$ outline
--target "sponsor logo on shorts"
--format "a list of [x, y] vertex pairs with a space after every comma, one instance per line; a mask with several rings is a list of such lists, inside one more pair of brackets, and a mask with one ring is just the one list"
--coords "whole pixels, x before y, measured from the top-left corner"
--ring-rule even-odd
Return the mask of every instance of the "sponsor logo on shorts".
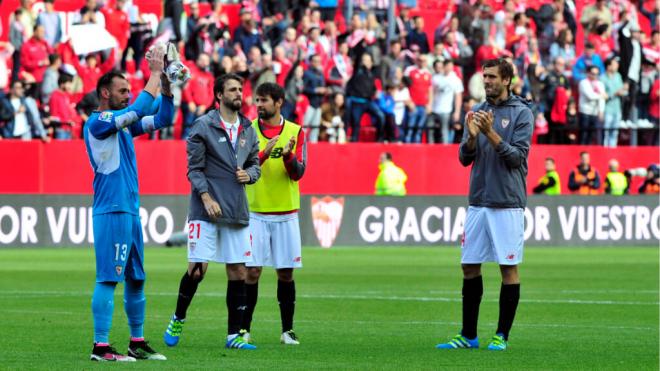
[[465, 232], [463, 232], [461, 240], [461, 247], [464, 247], [465, 241]]
[[325, 248], [330, 248], [333, 244], [338, 234], [341, 224], [344, 206], [345, 197], [334, 198], [328, 196], [321, 198], [311, 197], [311, 207], [314, 229], [317, 237], [321, 246]]
[[246, 251], [244, 254], [245, 257], [250, 257], [251, 255], [251, 251]]
[[294, 263], [298, 263], [301, 262], [301, 257], [297, 257], [294, 259]]
[[121, 275], [123, 268], [121, 265], [118, 265], [115, 267], [117, 275]]
[[515, 254], [510, 254], [506, 256], [506, 259], [510, 261], [514, 260], [515, 258]]
[[190, 250], [192, 251], [195, 250], [196, 246], [196, 242], [192, 241], [190, 241], [188, 245]]

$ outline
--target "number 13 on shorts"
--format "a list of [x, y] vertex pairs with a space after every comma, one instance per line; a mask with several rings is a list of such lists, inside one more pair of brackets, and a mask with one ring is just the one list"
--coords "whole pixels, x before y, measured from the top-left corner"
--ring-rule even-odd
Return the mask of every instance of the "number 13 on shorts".
[[115, 261], [120, 262], [118, 261], [125, 262], [128, 254], [128, 248], [127, 244], [114, 243], [115, 251]]

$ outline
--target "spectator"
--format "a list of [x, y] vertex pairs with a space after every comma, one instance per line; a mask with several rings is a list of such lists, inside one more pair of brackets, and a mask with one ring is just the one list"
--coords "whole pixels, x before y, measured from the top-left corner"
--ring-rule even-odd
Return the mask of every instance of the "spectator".
[[327, 84], [335, 90], [340, 91], [344, 91], [348, 81], [353, 74], [353, 66], [349, 54], [349, 48], [346, 41], [342, 41], [339, 45], [338, 49], [338, 53], [334, 55], [327, 65], [326, 70], [326, 78]]
[[560, 31], [555, 42], [550, 46], [549, 56], [550, 60], [555, 60], [559, 57], [570, 64], [576, 59], [576, 55], [574, 41], [573, 32], [569, 29], [565, 29]]
[[52, 54], [48, 56], [50, 65], [49, 66], [44, 74], [44, 78], [42, 82], [41, 89], [41, 97], [42, 103], [47, 104], [49, 103], [50, 96], [58, 87], [59, 74], [59, 70], [62, 65], [61, 59], [59, 54]]
[[50, 63], [48, 57], [53, 51], [44, 38], [45, 34], [45, 30], [43, 24], [35, 26], [33, 35], [31, 39], [24, 43], [21, 49], [21, 55], [20, 59], [23, 70], [33, 76], [38, 86], [43, 80], [44, 74]]
[[127, 47], [130, 36], [131, 27], [128, 14], [123, 10], [126, 4], [126, 0], [115, 0], [114, 8], [107, 5], [100, 10], [104, 16], [107, 31], [116, 39], [118, 44], [117, 51], [121, 54]]
[[23, 44], [28, 40], [27, 35], [27, 30], [22, 19], [26, 19], [25, 11], [21, 8], [18, 9], [13, 12], [14, 18], [10, 25], [9, 41], [13, 47], [14, 53], [13, 52], [12, 76], [11, 80], [14, 81], [18, 79], [19, 72], [21, 65], [21, 52]]
[[81, 101], [76, 105], [76, 109], [80, 117], [82, 122], [85, 123], [89, 117], [98, 107], [100, 102], [99, 101], [98, 96], [95, 90], [84, 95]]
[[437, 61], [433, 64], [435, 73], [432, 78], [433, 95], [431, 118], [427, 121], [429, 122], [428, 143], [440, 143], [440, 139], [436, 137], [437, 133], [437, 128], [439, 128], [442, 136], [441, 141], [444, 144], [449, 144], [454, 142], [455, 134], [455, 125], [459, 122], [462, 104], [463, 88], [462, 82], [455, 73], [453, 61], [449, 59], [443, 62]]
[[239, 11], [241, 23], [234, 32], [233, 44], [235, 49], [236, 49], [240, 52], [245, 53], [249, 51], [253, 46], [257, 46], [263, 53], [262, 40], [262, 36], [258, 29], [258, 27], [252, 17], [252, 13], [248, 9], [244, 8]]
[[587, 6], [583, 9], [582, 14], [580, 21], [583, 27], [586, 31], [590, 31], [592, 26], [597, 22], [606, 24], [608, 28], [611, 28], [613, 21], [612, 14], [608, 6], [608, 2], [605, 0], [596, 0], [595, 4]]
[[568, 103], [571, 93], [569, 80], [565, 75], [565, 61], [563, 57], [556, 57], [552, 65], [552, 69], [541, 78], [544, 84], [542, 94], [543, 99], [542, 103], [544, 106], [543, 110], [546, 114], [546, 119], [549, 124], [551, 143], [559, 144], [566, 143], [563, 139], [564, 135], [564, 128], [567, 123], [566, 116]]
[[94, 24], [98, 25], [103, 28], [106, 26], [104, 14], [100, 11], [101, 7], [98, 5], [96, 0], [85, 0], [85, 5], [81, 8], [79, 12], [74, 14], [73, 23], [76, 24]]
[[288, 27], [285, 31], [284, 39], [279, 44], [284, 50], [286, 55], [290, 60], [294, 62], [298, 61], [300, 57], [300, 53], [299, 46], [297, 42], [297, 30], [293, 27]]
[[612, 159], [609, 163], [609, 171], [606, 175], [605, 184], [605, 193], [617, 196], [623, 195], [628, 193], [629, 184], [627, 179], [625, 175], [619, 171], [619, 164], [616, 159]]
[[378, 97], [378, 105], [384, 116], [384, 135], [383, 140], [385, 143], [396, 142], [397, 138], [397, 128], [394, 115], [394, 110], [396, 103], [394, 99], [394, 94], [396, 90], [395, 86], [391, 84], [387, 84], [383, 92], [380, 93]]
[[[25, 31], [25, 40], [29, 40], [32, 36], [35, 25], [36, 25], [37, 15], [33, 8], [33, 0], [19, 0], [20, 6], [17, 10], [21, 11], [22, 16], [19, 21], [22, 23], [22, 27]], [[16, 20], [15, 13], [14, 14], [13, 20], [10, 16], [10, 23]]]
[[614, 41], [611, 36], [611, 32], [610, 28], [607, 24], [603, 23], [598, 23], [592, 30], [587, 39], [594, 47], [596, 53], [600, 56], [602, 60], [606, 60], [613, 53], [614, 47]]
[[303, 77], [304, 85], [304, 93], [307, 97], [310, 105], [305, 114], [304, 120], [304, 127], [310, 128], [309, 133], [309, 140], [312, 144], [318, 141], [319, 132], [321, 120], [321, 105], [325, 96], [329, 93], [328, 89], [325, 85], [325, 78], [323, 73], [321, 55], [312, 55], [310, 68], [305, 72]]
[[404, 129], [407, 125], [407, 117], [409, 116], [409, 112], [412, 112], [415, 108], [414, 104], [411, 99], [409, 90], [407, 85], [410, 83], [410, 79], [406, 77], [403, 77], [403, 73], [400, 68], [397, 68], [396, 73], [396, 78], [394, 79], [395, 91], [393, 96], [395, 101], [394, 112], [395, 122], [397, 126], [398, 138], [398, 143], [402, 142], [402, 137], [404, 133]]
[[55, 48], [62, 38], [62, 27], [60, 13], [54, 10], [54, 0], [45, 0], [44, 3], [45, 7], [43, 12], [39, 13], [37, 20], [37, 24], [43, 25], [45, 29], [45, 39], [51, 47]]
[[533, 189], [533, 194], [557, 195], [561, 195], [561, 188], [560, 179], [558, 174], [556, 170], [556, 165], [554, 159], [551, 157], [547, 157], [545, 160], [545, 175], [539, 180], [539, 184]]
[[82, 138], [82, 121], [75, 108], [75, 104], [72, 99], [73, 78], [67, 74], [60, 74], [58, 81], [58, 89], [52, 93], [49, 106], [51, 118], [51, 123], [55, 128], [55, 139], [78, 139]]
[[416, 16], [414, 19], [414, 27], [406, 37], [406, 43], [408, 48], [410, 48], [414, 45], [418, 45], [421, 54], [429, 54], [430, 49], [426, 32], [424, 30], [424, 18], [420, 16]]
[[300, 122], [304, 117], [296, 117], [295, 113], [297, 104], [303, 99], [302, 96], [304, 89], [304, 74], [305, 72], [303, 67], [300, 63], [296, 63], [285, 80], [285, 102], [282, 107], [281, 114], [285, 119], [296, 122]]
[[321, 117], [322, 132], [320, 134], [320, 140], [332, 143], [338, 143], [342, 144], [346, 143], [346, 137], [344, 120], [345, 114], [345, 96], [341, 93], [337, 92], [332, 95], [329, 101], [322, 104], [321, 108], [322, 112]]
[[653, 2], [654, 6], [652, 11], [648, 11], [644, 6], [644, 0], [639, 0], [638, 7], [641, 13], [649, 19], [650, 27], [653, 30], [657, 30], [658, 22], [658, 18], [660, 15], [660, 2], [656, 1]]
[[649, 116], [652, 126], [652, 130], [650, 130], [647, 136], [647, 140], [645, 142], [646, 145], [651, 145], [658, 146], [659, 142], [660, 114], [660, 76], [656, 75], [656, 78], [651, 88], [650, 97]]
[[623, 101], [623, 120], [627, 121], [635, 126], [638, 117], [635, 109], [642, 67], [642, 63], [644, 58], [640, 41], [641, 34], [638, 26], [628, 21], [624, 23], [619, 31], [619, 37], [618, 37], [621, 62], [619, 67], [619, 71], [624, 81], [628, 86], [628, 94]]
[[112, 70], [115, 64], [115, 51], [111, 50], [108, 59], [99, 66], [97, 53], [92, 53], [85, 56], [85, 64], [80, 64], [77, 58], [72, 59], [74, 68], [82, 80], [83, 86], [82, 92], [85, 94], [96, 89], [97, 80], [104, 74]]
[[646, 177], [643, 184], [639, 188], [638, 190], [640, 194], [660, 194], [660, 169], [657, 165], [653, 164], [648, 167]]
[[595, 66], [591, 66], [588, 71], [588, 78], [579, 82], [579, 93], [580, 97], [579, 101], [580, 123], [580, 144], [589, 145], [595, 139], [596, 144], [600, 145], [602, 142], [601, 134], [602, 130], [602, 124], [604, 117], [605, 101], [608, 97], [603, 84], [599, 79], [599, 68]]
[[587, 73], [590, 67], [593, 66], [597, 67], [599, 71], [599, 74], [604, 73], [605, 70], [603, 62], [599, 55], [595, 53], [594, 45], [588, 42], [585, 45], [584, 54], [577, 59], [573, 67], [572, 74], [573, 80], [575, 84], [578, 84], [587, 77]]
[[573, 170], [571, 172], [569, 176], [569, 182], [568, 189], [581, 195], [595, 195], [599, 193], [600, 183], [601, 183], [598, 171], [590, 166], [590, 155], [586, 152], [580, 152], [580, 164]]
[[36, 103], [33, 98], [25, 95], [24, 84], [20, 81], [14, 81], [11, 85], [10, 91], [8, 95], [0, 99], [0, 111], [2, 111], [2, 120], [6, 119], [1, 129], [2, 137], [9, 139], [16, 139], [29, 140], [34, 137], [38, 137], [45, 141], [49, 140], [40, 118]]
[[190, 131], [196, 119], [205, 114], [208, 109], [213, 106], [214, 98], [213, 89], [215, 78], [210, 72], [210, 56], [202, 52], [198, 57], [195, 65], [191, 70], [191, 77], [183, 91], [182, 100], [183, 122], [182, 139], [187, 139]]
[[6, 91], [9, 85], [10, 78], [12, 74], [8, 62], [11, 58], [12, 59], [15, 51], [13, 45], [9, 42], [0, 41], [0, 92]]
[[279, 85], [284, 87], [286, 78], [293, 67], [292, 61], [286, 56], [286, 52], [282, 46], [276, 46], [273, 51], [273, 71], [276, 77], [276, 83]]
[[406, 196], [406, 188], [405, 184], [407, 181], [407, 176], [404, 170], [394, 164], [392, 160], [392, 156], [389, 152], [385, 152], [380, 155], [379, 162], [379, 173], [375, 185], [375, 194], [379, 196]]
[[383, 61], [380, 67], [380, 79], [384, 82], [389, 81], [393, 81], [396, 69], [399, 68], [402, 72], [408, 66], [408, 62], [406, 56], [402, 51], [401, 41], [398, 39], [393, 39], [390, 43], [390, 50], [388, 54], [383, 57]]
[[376, 137], [377, 141], [383, 141], [383, 135], [384, 115], [374, 100], [377, 92], [375, 83], [376, 77], [374, 72], [372, 58], [368, 53], [364, 53], [361, 58], [361, 62], [356, 72], [347, 83], [346, 93], [348, 101], [351, 105], [346, 104], [349, 111], [349, 120], [351, 127], [351, 141], [356, 143], [359, 139], [361, 119], [365, 112], [371, 116], [371, 122], [376, 128]]
[[415, 105], [415, 109], [411, 114], [409, 118], [404, 141], [407, 143], [421, 143], [422, 133], [425, 126], [427, 114], [431, 112], [431, 104], [433, 98], [432, 74], [426, 69], [427, 61], [427, 56], [422, 54], [417, 57], [416, 64], [407, 68], [404, 75], [410, 78], [411, 82], [410, 89], [410, 93], [412, 100]]
[[618, 143], [618, 131], [622, 117], [621, 97], [627, 96], [627, 87], [623, 82], [621, 76], [618, 72], [619, 64], [619, 60], [617, 56], [606, 60], [606, 72], [601, 78], [607, 97], [604, 112], [604, 137], [603, 146], [615, 148]]

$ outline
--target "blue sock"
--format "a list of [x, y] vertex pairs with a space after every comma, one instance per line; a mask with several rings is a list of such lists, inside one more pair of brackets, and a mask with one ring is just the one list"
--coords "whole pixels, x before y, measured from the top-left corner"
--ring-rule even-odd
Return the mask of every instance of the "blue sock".
[[109, 343], [109, 334], [112, 323], [114, 304], [114, 291], [117, 284], [113, 282], [97, 282], [94, 291], [92, 299], [92, 310], [94, 322], [94, 343]]
[[144, 322], [146, 301], [144, 291], [144, 280], [139, 281], [127, 279], [125, 283], [124, 300], [124, 305], [128, 320], [131, 338], [143, 338], [143, 326]]

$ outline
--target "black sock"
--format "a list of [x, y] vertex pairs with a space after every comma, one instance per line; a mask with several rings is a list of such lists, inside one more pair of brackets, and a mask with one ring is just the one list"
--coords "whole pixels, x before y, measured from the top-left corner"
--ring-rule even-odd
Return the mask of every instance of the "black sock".
[[258, 282], [252, 284], [245, 284], [246, 292], [246, 309], [243, 315], [243, 319], [241, 329], [245, 329], [249, 332], [251, 328], [251, 324], [258, 297]]
[[282, 333], [293, 329], [293, 319], [294, 315], [296, 294], [294, 281], [288, 282], [278, 280], [277, 296], [280, 308], [282, 327]]
[[477, 327], [480, 303], [483, 293], [483, 286], [482, 275], [471, 279], [463, 279], [462, 297], [462, 315], [463, 327], [461, 333], [463, 336], [469, 339], [473, 339], [477, 337]]
[[498, 327], [496, 333], [500, 333], [504, 335], [505, 340], [508, 340], [509, 333], [513, 323], [520, 296], [520, 283], [516, 284], [502, 284], [501, 289], [499, 303], [499, 314]]
[[226, 302], [228, 311], [228, 334], [238, 334], [241, 327], [243, 314], [246, 307], [246, 295], [245, 280], [229, 280], [227, 288]]
[[179, 319], [185, 319], [187, 310], [190, 305], [198, 287], [199, 283], [202, 279], [196, 280], [189, 276], [188, 272], [185, 272], [180, 282], [179, 293], [175, 312], [175, 316]]

